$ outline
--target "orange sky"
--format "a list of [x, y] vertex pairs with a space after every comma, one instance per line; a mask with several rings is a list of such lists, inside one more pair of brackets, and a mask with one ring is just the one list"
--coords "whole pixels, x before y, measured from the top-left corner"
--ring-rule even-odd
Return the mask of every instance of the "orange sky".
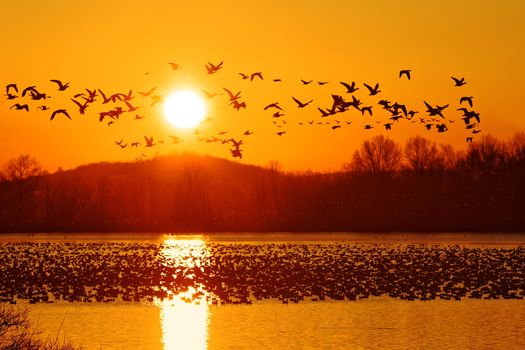
[[[175, 90], [222, 92], [222, 86], [240, 92], [248, 108], [237, 112], [230, 107], [225, 95], [206, 100], [210, 121], [197, 127], [204, 137], [216, 136], [219, 131], [229, 131], [225, 136], [244, 139], [242, 163], [262, 164], [277, 159], [288, 169], [338, 170], [364, 139], [383, 132], [401, 143], [411, 136], [419, 135], [465, 148], [465, 137], [470, 135], [456, 110], [460, 96], [474, 96], [474, 109], [481, 114], [481, 130], [503, 139], [525, 129], [525, 121], [521, 109], [521, 86], [525, 80], [525, 20], [525, 2], [521, 1], [367, 1], [266, 1], [258, 3], [246, 1], [102, 1], [28, 0], [0, 4], [0, 35], [3, 53], [0, 57], [0, 148], [0, 164], [21, 153], [31, 153], [50, 171], [96, 161], [132, 160], [144, 153], [149, 157], [157, 153], [192, 152], [230, 158], [229, 145], [199, 142], [192, 130], [178, 130], [166, 122], [160, 105], [150, 108], [150, 100], [140, 97], [136, 91], [146, 91], [155, 86], [159, 94], [166, 95]], [[147, 117], [142, 121], [133, 120], [134, 113], [126, 113], [112, 126], [98, 122], [98, 113], [115, 107], [95, 102], [82, 117], [69, 98], [85, 89], [99, 88], [109, 93], [134, 91], [133, 104], [142, 107], [136, 112]], [[376, 105], [380, 99], [399, 102], [425, 116], [424, 100], [434, 104], [450, 104], [444, 115], [454, 121], [447, 133], [427, 132], [421, 124], [402, 120], [388, 132], [377, 121], [385, 121], [390, 116]], [[317, 107], [329, 107], [332, 92], [349, 98], [339, 81], [356, 81], [361, 89], [355, 94], [367, 105], [374, 105], [374, 117], [362, 116], [356, 109], [327, 118], [331, 125], [304, 126], [297, 123], [310, 120], [321, 121]], [[22, 89], [32, 84], [52, 97], [45, 102], [51, 111], [38, 111], [39, 102], [26, 99], [8, 101], [3, 95], [7, 83], [15, 83]], [[148, 150], [143, 147], [120, 149], [113, 141], [143, 141], [144, 134], [167, 142]], [[272, 123], [271, 112], [262, 110], [265, 105], [278, 101], [286, 111], [282, 118], [288, 123], [279, 128]], [[250, 82], [240, 79], [239, 72], [250, 73], [261, 70], [266, 80]], [[204, 66], [209, 61], [216, 63], [224, 60], [224, 68], [214, 75], [207, 75]], [[73, 121], [61, 117], [49, 122], [50, 113], [57, 108], [68, 109]], [[373, 84], [380, 83], [381, 94], [369, 97], [362, 83]], [[71, 82], [68, 90], [60, 93], [49, 78]], [[309, 107], [298, 109], [290, 96], [303, 100], [315, 99]], [[398, 78], [399, 69], [412, 69], [412, 81]], [[8, 109], [17, 102], [30, 104], [30, 112]], [[451, 76], [465, 77], [467, 85], [454, 88]], [[179, 135], [184, 141], [177, 145], [169, 145], [167, 135]], [[336, 120], [353, 122], [334, 131], [330, 128]], [[182, 70], [172, 71], [167, 62], [180, 63]], [[249, 128], [254, 134], [243, 138], [242, 133]], [[363, 130], [367, 122], [375, 126], [374, 130]], [[315, 80], [305, 87], [299, 79]], [[273, 78], [282, 78], [282, 83], [271, 82]], [[320, 87], [315, 81], [330, 81]], [[280, 137], [275, 133], [282, 130], [288, 132]]]

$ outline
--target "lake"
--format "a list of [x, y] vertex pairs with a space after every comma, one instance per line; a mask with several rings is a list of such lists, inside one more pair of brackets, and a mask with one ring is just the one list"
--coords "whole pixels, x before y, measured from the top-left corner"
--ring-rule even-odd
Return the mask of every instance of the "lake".
[[[423, 234], [367, 234], [347, 233], [299, 234], [277, 233], [261, 235], [245, 234], [188, 235], [82, 234], [0, 235], [0, 248], [5, 265], [20, 264], [28, 269], [16, 269], [18, 278], [31, 281], [33, 292], [18, 291], [17, 304], [30, 307], [31, 318], [45, 334], [67, 338], [87, 349], [436, 349], [450, 348], [495, 349], [525, 348], [525, 337], [522, 327], [525, 321], [524, 285], [525, 234], [480, 234], [458, 233]], [[29, 271], [39, 272], [28, 277]]]

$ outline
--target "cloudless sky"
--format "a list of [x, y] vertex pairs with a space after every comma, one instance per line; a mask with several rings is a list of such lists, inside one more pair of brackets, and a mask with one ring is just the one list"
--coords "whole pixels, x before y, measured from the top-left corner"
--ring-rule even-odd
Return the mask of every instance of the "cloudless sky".
[[[32, 153], [49, 171], [100, 161], [132, 160], [141, 155], [151, 156], [176, 152], [192, 152], [230, 158], [229, 145], [200, 142], [196, 136], [211, 137], [228, 130], [226, 136], [244, 140], [242, 162], [265, 165], [269, 160], [279, 160], [286, 169], [337, 170], [364, 140], [381, 132], [402, 143], [410, 136], [420, 135], [461, 148], [466, 147], [465, 137], [471, 136], [456, 110], [461, 96], [474, 96], [474, 110], [481, 114], [481, 131], [504, 139], [525, 128], [525, 119], [521, 105], [522, 85], [525, 79], [525, 1], [493, 1], [273, 1], [103, 1], [27, 0], [0, 3], [0, 87], [0, 164], [21, 153]], [[140, 97], [136, 91], [147, 91], [155, 86], [157, 94], [166, 96], [177, 90], [221, 92], [223, 87], [240, 92], [248, 108], [235, 112], [224, 95], [205, 100], [211, 120], [198, 126], [199, 136], [192, 130], [179, 130], [168, 124], [163, 116], [161, 103], [151, 108], [149, 99]], [[444, 115], [451, 121], [448, 132], [439, 134], [434, 130], [427, 131], [422, 124], [402, 120], [387, 132], [383, 126], [389, 115], [376, 104], [381, 98], [401, 103], [425, 116], [424, 100], [433, 104], [450, 104]], [[133, 104], [142, 107], [135, 113], [126, 113], [113, 126], [98, 122], [98, 113], [115, 106], [100, 104], [100, 98], [81, 116], [70, 98], [86, 89], [99, 88], [109, 93], [134, 91]], [[356, 110], [321, 119], [317, 107], [325, 108], [331, 105], [331, 93], [350, 98], [338, 81], [356, 81], [360, 88], [356, 93], [365, 105], [373, 105], [374, 117], [363, 116]], [[20, 90], [32, 84], [52, 97], [44, 102], [52, 110], [38, 111], [40, 101], [6, 100], [4, 85], [16, 82]], [[120, 149], [113, 141], [144, 141], [144, 134], [167, 142], [149, 149], [143, 147]], [[272, 118], [272, 111], [263, 111], [263, 106], [277, 101], [285, 110], [283, 118]], [[60, 117], [50, 122], [50, 113], [57, 108], [67, 108], [73, 121]], [[240, 79], [239, 72], [251, 73], [261, 71], [265, 79], [251, 82]], [[204, 66], [208, 62], [224, 62], [224, 68], [212, 75], [207, 75]], [[379, 84], [382, 93], [369, 97], [362, 83]], [[71, 82], [68, 90], [60, 93], [50, 79]], [[398, 78], [399, 69], [412, 69], [412, 81]], [[30, 112], [8, 109], [17, 102], [30, 104]], [[468, 85], [454, 88], [451, 76], [464, 77]], [[299, 110], [290, 96], [314, 103]], [[184, 140], [178, 145], [169, 144], [168, 135], [176, 135]], [[328, 125], [298, 125], [312, 120], [332, 123]], [[178, 62], [183, 69], [173, 72], [167, 62]], [[340, 129], [332, 130], [336, 118], [344, 125]], [[136, 113], [146, 116], [144, 120], [132, 120]], [[305, 87], [299, 79], [315, 80]], [[364, 130], [364, 124], [374, 124], [374, 130]], [[252, 130], [254, 135], [242, 136], [245, 130]], [[287, 131], [284, 136], [276, 136], [277, 131]], [[272, 82], [273, 78], [282, 78], [282, 83]], [[329, 81], [321, 87], [315, 81]]]

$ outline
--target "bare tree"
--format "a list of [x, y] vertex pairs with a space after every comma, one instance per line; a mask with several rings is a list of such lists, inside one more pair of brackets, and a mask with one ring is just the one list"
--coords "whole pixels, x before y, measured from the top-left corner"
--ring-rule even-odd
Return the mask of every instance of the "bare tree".
[[412, 170], [420, 172], [435, 170], [443, 168], [443, 158], [435, 142], [432, 142], [427, 139], [420, 136], [416, 136], [407, 140], [404, 150], [404, 152], [408, 167]]
[[5, 164], [4, 169], [4, 173], [7, 180], [21, 181], [31, 177], [42, 175], [43, 171], [39, 162], [33, 157], [28, 154], [23, 154], [11, 159]]
[[507, 145], [507, 151], [508, 155], [507, 156], [510, 161], [515, 164], [525, 164], [525, 132], [521, 131], [522, 132], [517, 132], [508, 140]]
[[505, 163], [505, 153], [503, 145], [499, 140], [488, 134], [482, 136], [481, 140], [470, 144], [465, 158], [468, 168], [486, 171], [490, 171], [494, 170]]
[[382, 174], [385, 173], [390, 173], [400, 169], [401, 165], [402, 155], [401, 147], [394, 141], [381, 135], [377, 135], [371, 139], [364, 141], [359, 150], [355, 151], [353, 157], [351, 165], [351, 169], [361, 172], [369, 172]]

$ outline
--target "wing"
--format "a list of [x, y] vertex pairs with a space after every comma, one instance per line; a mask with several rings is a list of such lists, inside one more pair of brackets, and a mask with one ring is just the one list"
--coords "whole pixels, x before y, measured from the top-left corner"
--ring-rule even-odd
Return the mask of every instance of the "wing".
[[297, 99], [296, 98], [292, 96], [292, 98], [298, 105], [302, 105], [302, 102]]

